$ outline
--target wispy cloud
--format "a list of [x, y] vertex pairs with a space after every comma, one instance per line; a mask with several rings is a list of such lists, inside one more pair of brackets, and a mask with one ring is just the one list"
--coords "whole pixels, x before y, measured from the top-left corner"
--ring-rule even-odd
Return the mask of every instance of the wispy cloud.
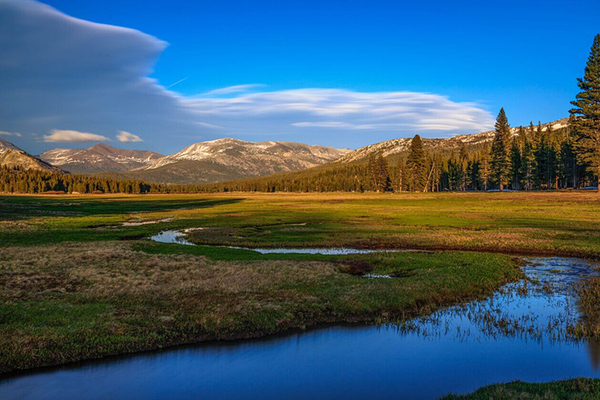
[[132, 133], [124, 131], [119, 131], [118, 135], [116, 137], [119, 142], [128, 143], [137, 142], [141, 142], [143, 141], [141, 137]]
[[218, 125], [230, 130], [238, 130], [245, 122], [245, 130], [251, 125], [277, 132], [290, 132], [290, 127], [318, 129], [322, 132], [338, 135], [340, 130], [370, 130], [391, 133], [406, 133], [412, 131], [428, 131], [442, 136], [458, 132], [474, 132], [489, 129], [493, 124], [493, 116], [477, 104], [466, 102], [455, 102], [442, 95], [413, 92], [361, 92], [339, 89], [306, 88], [301, 89], [243, 94], [228, 98], [197, 97], [183, 101], [191, 110], [208, 123]]
[[20, 133], [16, 132], [0, 131], [0, 135], [7, 136], [11, 136], [20, 137], [23, 135]]
[[[70, 17], [44, 4], [31, 0], [0, 0], [0, 53], [2, 57], [0, 64], [0, 119], [6, 132], [48, 132], [58, 126], [74, 127], [80, 131], [55, 131], [44, 137], [44, 142], [106, 141], [107, 137], [83, 132], [116, 132], [126, 127], [127, 131], [143, 132], [144, 140], [152, 148], [175, 152], [189, 143], [191, 137], [198, 141], [227, 136], [239, 137], [248, 140], [265, 140], [278, 139], [341, 146], [363, 145], [386, 139], [413, 135], [417, 132], [424, 136], [435, 137], [486, 130], [493, 126], [493, 116], [477, 103], [457, 102], [438, 94], [395, 91], [370, 92], [325, 88], [310, 88], [270, 91], [262, 84], [245, 84], [226, 87], [187, 97], [168, 90], [186, 78], [165, 87], [149, 77], [167, 43], [137, 30], [95, 23]], [[32, 140], [30, 151], [37, 152], [43, 150], [41, 143]], [[120, 134], [123, 143], [135, 142], [132, 137]]]
[[218, 89], [212, 90], [201, 95], [199, 97], [205, 96], [224, 95], [234, 94], [247, 92], [253, 89], [266, 86], [262, 84], [245, 84], [243, 85], [236, 85], [222, 88]]
[[[115, 132], [126, 127], [128, 131], [141, 132], [159, 146], [163, 143], [171, 144], [169, 136], [193, 132], [201, 137], [201, 130], [193, 123], [194, 119], [180, 103], [181, 98], [149, 77], [159, 56], [167, 46], [166, 42], [133, 29], [95, 23], [71, 17], [47, 5], [31, 0], [0, 0], [0, 53], [2, 57], [0, 64], [0, 118], [6, 131], [48, 132], [58, 126], [69, 126], [83, 132]], [[32, 138], [28, 151], [39, 152], [47, 148]], [[177, 148], [184, 143], [173, 143]]]
[[44, 135], [44, 142], [81, 142], [110, 141], [110, 139], [104, 136], [92, 133], [81, 132], [73, 130], [52, 130], [50, 135]]

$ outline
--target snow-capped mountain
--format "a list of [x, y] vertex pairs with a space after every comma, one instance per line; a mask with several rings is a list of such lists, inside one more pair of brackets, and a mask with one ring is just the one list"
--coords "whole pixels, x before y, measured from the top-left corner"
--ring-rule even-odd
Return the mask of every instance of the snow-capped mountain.
[[28, 153], [6, 140], [0, 139], [0, 166], [6, 166], [11, 168], [20, 167], [27, 169], [54, 171], [59, 171], [61, 170]]
[[40, 157], [45, 161], [51, 164], [73, 173], [123, 172], [129, 171], [150, 165], [157, 160], [164, 155], [151, 151], [131, 150], [119, 149], [102, 143], [83, 149], [55, 149], [44, 152]]
[[[366, 146], [350, 152], [333, 162], [336, 163], [350, 163], [363, 160], [367, 158], [372, 154], [382, 153], [383, 157], [403, 153], [408, 151], [412, 138], [400, 138], [386, 141]], [[435, 139], [422, 139], [424, 149], [445, 152], [459, 151], [463, 143], [467, 146], [473, 146], [482, 145], [485, 143], [491, 144], [495, 135], [494, 131], [489, 131], [473, 134], [456, 135], [449, 138]], [[568, 118], [562, 119], [541, 125], [543, 131], [547, 130], [549, 125], [554, 130], [566, 128], [568, 124]], [[511, 135], [518, 135], [519, 127], [511, 127]], [[525, 127], [526, 131], [529, 128]]]
[[250, 142], [228, 138], [192, 144], [179, 152], [156, 160], [152, 164], [131, 172], [126, 175], [139, 179], [157, 182], [182, 183], [202, 183], [241, 178], [263, 176], [281, 172], [293, 171], [309, 168], [330, 162], [346, 154], [349, 150], [290, 142]]
[[180, 161], [202, 161], [209, 160], [216, 163], [226, 165], [234, 165], [241, 170], [253, 175], [263, 175], [267, 173], [272, 173], [302, 169], [322, 164], [337, 159], [349, 151], [320, 146], [289, 142], [280, 142], [272, 141], [255, 143], [229, 138], [192, 144], [181, 151], [172, 155], [160, 159], [144, 169], [154, 169]]

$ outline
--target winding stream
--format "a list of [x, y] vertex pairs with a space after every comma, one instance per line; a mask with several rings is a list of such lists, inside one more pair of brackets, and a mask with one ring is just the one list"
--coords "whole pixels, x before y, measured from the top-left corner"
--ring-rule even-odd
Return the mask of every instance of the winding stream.
[[433, 399], [450, 392], [464, 393], [491, 383], [519, 380], [539, 382], [583, 376], [600, 378], [600, 343], [586, 341], [574, 342], [566, 336], [566, 327], [578, 320], [577, 299], [573, 286], [584, 277], [599, 275], [592, 264], [583, 260], [567, 258], [529, 258], [523, 268], [528, 279], [505, 286], [490, 299], [443, 310], [427, 318], [415, 320], [401, 326], [335, 326], [255, 340], [201, 344], [82, 363], [15, 376], [0, 381], [0, 399], [135, 398], [153, 399], [190, 398], [242, 398], [271, 399], [292, 398], [392, 398]]

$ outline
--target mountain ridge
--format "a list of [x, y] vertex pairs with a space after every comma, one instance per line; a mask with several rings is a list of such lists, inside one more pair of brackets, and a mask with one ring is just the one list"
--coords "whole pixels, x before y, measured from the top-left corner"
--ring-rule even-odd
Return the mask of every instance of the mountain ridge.
[[[412, 138], [399, 138], [368, 145], [352, 151], [336, 160], [331, 164], [345, 164], [365, 160], [372, 154], [380, 153], [385, 157], [401, 154], [408, 151]], [[495, 132], [493, 130], [471, 134], [463, 134], [457, 135], [447, 138], [438, 138], [434, 139], [422, 138], [423, 146], [426, 151], [444, 151], [446, 152], [459, 151], [462, 144], [469, 146], [473, 146], [482, 145], [486, 143], [490, 144], [493, 140]], [[568, 123], [568, 118], [563, 118], [548, 123], [540, 124], [543, 131], [547, 130], [549, 125], [555, 130], [567, 127]], [[518, 134], [519, 127], [511, 127], [510, 130], [513, 136]], [[528, 127], [523, 128], [528, 130]]]
[[5, 166], [11, 168], [20, 167], [29, 170], [38, 170], [59, 172], [63, 172], [62, 170], [48, 163], [43, 160], [28, 153], [12, 143], [0, 138], [0, 166]]
[[277, 141], [252, 142], [230, 138], [223, 138], [209, 141], [194, 143], [176, 153], [162, 158], [147, 166], [128, 172], [126, 176], [151, 182], [166, 183], [209, 183], [218, 181], [262, 176], [305, 169], [328, 163], [351, 151], [347, 149], [337, 149], [330, 147], [293, 142]]
[[51, 164], [73, 173], [125, 172], [148, 165], [158, 159], [165, 156], [156, 152], [144, 150], [134, 150], [120, 149], [107, 145], [103, 143], [99, 143], [88, 148], [72, 149], [63, 149], [59, 148], [46, 151], [40, 155], [41, 159]]

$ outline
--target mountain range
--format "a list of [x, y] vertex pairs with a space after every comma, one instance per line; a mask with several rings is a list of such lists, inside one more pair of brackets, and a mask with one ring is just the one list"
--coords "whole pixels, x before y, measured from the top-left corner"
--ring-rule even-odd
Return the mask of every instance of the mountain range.
[[151, 165], [150, 164], [165, 156], [156, 152], [148, 151], [118, 149], [108, 145], [101, 143], [88, 148], [80, 149], [62, 149], [58, 148], [41, 153], [40, 158], [48, 163], [73, 173], [125, 172]]
[[83, 149], [55, 149], [44, 152], [39, 156], [44, 162], [72, 173], [109, 173], [119, 178], [128, 178], [160, 183], [193, 184], [262, 176], [283, 172], [287, 172], [310, 168], [330, 162], [349, 152], [350, 150], [298, 143], [269, 141], [257, 143], [228, 138], [193, 144], [174, 154], [167, 156], [152, 151], [128, 150], [119, 149], [102, 143]]
[[[29, 154], [6, 140], [0, 139], [0, 165], [19, 166], [29, 169], [56, 171], [67, 171], [73, 173], [104, 173], [118, 178], [143, 180], [148, 182], [186, 184], [196, 184], [227, 181], [252, 177], [260, 177], [280, 173], [297, 171], [325, 165], [341, 165], [366, 161], [371, 155], [380, 153], [385, 157], [396, 156], [407, 152], [410, 146], [411, 138], [394, 139], [370, 145], [354, 150], [342, 149], [291, 142], [271, 141], [263, 142], [249, 142], [236, 139], [227, 138], [193, 144], [174, 154], [166, 156], [150, 151], [120, 149], [104, 144], [99, 144], [83, 149], [55, 149], [44, 152], [39, 158]], [[482, 146], [486, 143], [490, 144], [494, 137], [494, 130], [475, 134], [459, 135], [442, 139], [423, 139], [424, 149], [444, 153], [458, 152], [463, 144], [470, 148]], [[543, 131], [551, 127], [555, 130], [565, 128], [568, 122], [566, 118], [541, 125]], [[511, 128], [511, 134], [517, 135], [519, 128]]]
[[204, 183], [270, 175], [277, 173], [301, 170], [325, 164], [339, 158], [351, 150], [289, 142], [250, 142], [228, 138], [216, 140], [192, 144], [179, 152], [159, 159], [147, 166], [125, 173], [127, 177], [138, 179], [150, 182], [187, 184]]
[[[486, 143], [490, 145], [493, 140], [495, 135], [495, 131], [488, 131], [474, 134], [455, 135], [449, 138], [437, 139], [430, 139], [426, 138], [422, 139], [423, 147], [426, 151], [435, 151], [441, 153], [459, 152], [463, 144], [468, 147], [473, 147], [482, 146]], [[337, 164], [344, 164], [363, 161], [373, 154], [381, 154], [386, 157], [407, 153], [409, 149], [412, 138], [401, 138], [386, 141], [366, 146], [350, 152], [333, 162]], [[546, 131], [550, 125], [553, 130], [564, 129], [568, 124], [568, 119], [564, 118], [549, 123], [541, 124], [542, 131]], [[519, 127], [513, 127], [509, 130], [514, 137], [518, 134]]]

